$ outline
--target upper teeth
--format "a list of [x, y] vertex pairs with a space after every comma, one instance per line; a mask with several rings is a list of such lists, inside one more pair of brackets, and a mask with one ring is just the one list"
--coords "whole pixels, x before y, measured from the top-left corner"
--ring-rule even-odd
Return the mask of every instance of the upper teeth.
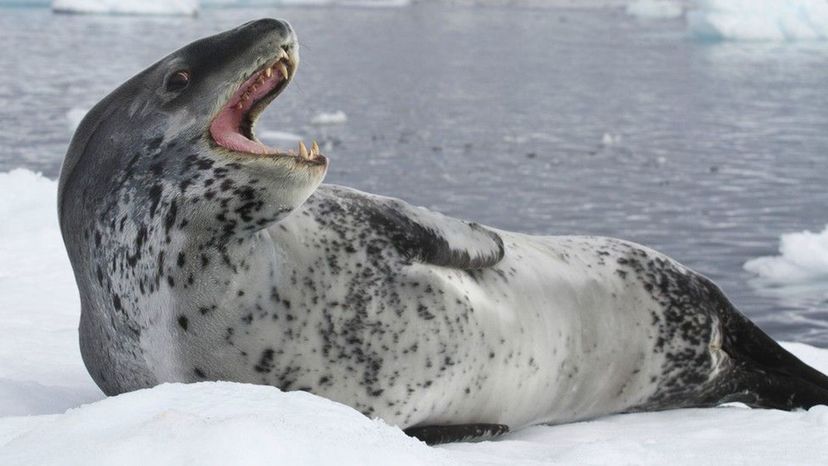
[[276, 64], [276, 66], [280, 72], [283, 79], [289, 79], [288, 71], [286, 66], [284, 62], [280, 61]]
[[280, 49], [280, 53], [277, 59], [278, 61], [269, 67], [265, 69], [259, 77], [260, 81], [261, 80], [272, 77], [274, 71], [279, 71], [282, 79], [289, 79], [288, 69], [284, 60], [288, 60], [288, 56], [285, 51]]

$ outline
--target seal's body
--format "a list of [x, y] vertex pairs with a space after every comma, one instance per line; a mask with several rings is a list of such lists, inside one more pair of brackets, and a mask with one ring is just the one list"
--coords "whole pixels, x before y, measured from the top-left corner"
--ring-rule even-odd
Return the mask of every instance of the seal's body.
[[252, 134], [256, 114], [290, 81], [298, 62], [294, 35], [285, 22], [261, 20], [189, 45], [135, 77], [98, 104], [77, 130], [61, 174], [59, 204], [62, 229], [82, 298], [81, 349], [90, 374], [108, 395], [169, 382], [224, 380], [273, 385], [285, 390], [306, 390], [349, 405], [433, 442], [547, 422], [563, 422], [619, 412], [713, 405], [726, 401], [789, 409], [828, 402], [828, 379], [791, 356], [735, 310], [713, 283], [659, 253], [633, 243], [597, 237], [535, 237], [491, 229], [386, 198], [335, 186], [319, 186], [328, 164], [316, 147], [293, 154], [265, 147]]

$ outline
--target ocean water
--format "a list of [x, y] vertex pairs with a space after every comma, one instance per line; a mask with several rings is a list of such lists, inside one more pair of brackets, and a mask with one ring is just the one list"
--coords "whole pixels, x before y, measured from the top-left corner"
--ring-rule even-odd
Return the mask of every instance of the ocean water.
[[[257, 126], [262, 134], [294, 134], [319, 141], [332, 161], [327, 181], [391, 196], [496, 227], [538, 234], [590, 234], [626, 238], [660, 250], [716, 281], [736, 305], [775, 337], [828, 347], [828, 284], [790, 291], [755, 282], [741, 266], [751, 258], [775, 254], [780, 234], [805, 230], [820, 231], [828, 221], [828, 46], [824, 43], [712, 43], [690, 39], [682, 20], [644, 21], [625, 16], [622, 9], [557, 9], [458, 7], [419, 4], [404, 8], [311, 8], [207, 9], [196, 18], [163, 18], [54, 15], [46, 9], [1, 9], [0, 19], [0, 172], [22, 166], [56, 177], [71, 133], [71, 120], [127, 78], [187, 42], [261, 16], [288, 18], [300, 37], [302, 60], [295, 82], [267, 110]], [[312, 126], [314, 115], [339, 111], [348, 115], [344, 124]]]

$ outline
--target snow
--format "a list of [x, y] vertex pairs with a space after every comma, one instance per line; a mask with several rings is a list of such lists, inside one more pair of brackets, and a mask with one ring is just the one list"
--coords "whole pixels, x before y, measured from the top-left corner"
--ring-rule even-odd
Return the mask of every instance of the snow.
[[[11, 425], [18, 434], [0, 446], [0, 464], [75, 465], [106, 464], [124, 466], [203, 464], [227, 465], [296, 464], [386, 465], [453, 464], [446, 452], [429, 448], [379, 421], [369, 419], [352, 409], [303, 392], [284, 393], [271, 387], [220, 382], [190, 385], [168, 384], [111, 398], [26, 424]], [[0, 423], [0, 439], [9, 435], [4, 425]]]
[[703, 39], [724, 40], [769, 41], [818, 40], [828, 39], [828, 0], [697, 0], [692, 11], [687, 14], [688, 27], [691, 34]]
[[0, 341], [0, 416], [32, 414], [57, 413], [81, 403], [99, 399], [101, 394], [87, 374], [81, 360], [77, 340], [79, 299], [68, 259], [59, 233], [56, 210], [56, 183], [22, 168], [8, 173], [0, 173], [0, 218], [13, 220], [0, 223], [0, 319], [3, 335]]
[[681, 4], [667, 0], [635, 0], [626, 7], [627, 14], [635, 17], [657, 19], [671, 19], [681, 17], [683, 13], [683, 7]]
[[828, 225], [822, 232], [816, 233], [807, 230], [802, 232], [788, 233], [781, 235], [779, 247], [779, 255], [775, 256], [761, 257], [750, 260], [744, 264], [745, 270], [755, 274], [768, 284], [783, 285], [806, 284], [821, 284], [828, 289]]
[[[806, 411], [753, 410], [738, 406], [612, 416], [569, 425], [532, 427], [508, 435], [496, 441], [453, 444], [432, 448], [405, 436], [398, 428], [367, 418], [350, 408], [303, 392], [284, 393], [273, 387], [217, 382], [187, 385], [168, 384], [107, 399], [87, 375], [76, 343], [79, 303], [71, 269], [63, 248], [56, 218], [56, 182], [27, 170], [19, 169], [0, 175], [0, 216], [11, 221], [0, 222], [0, 409], [0, 465], [174, 465], [277, 464], [400, 465], [629, 464], [655, 465], [740, 464], [825, 464], [828, 453], [828, 407], [818, 406]], [[828, 372], [828, 350], [790, 342], [784, 346], [821, 371]], [[810, 234], [828, 238], [828, 233]]]
[[53, 11], [64, 13], [87, 14], [168, 15], [196, 15], [199, 5], [198, 0], [54, 0], [52, 4]]
[[544, 426], [529, 428], [496, 441], [456, 444], [430, 448], [378, 420], [370, 420], [348, 407], [302, 392], [283, 393], [272, 387], [217, 382], [193, 384], [167, 384], [114, 397], [57, 415], [0, 419], [0, 465], [169, 465], [188, 464], [211, 465], [241, 464], [248, 465], [285, 464], [318, 465], [442, 465], [587, 464], [594, 465], [647, 464], [696, 465], [701, 464], [825, 464], [828, 407], [819, 406], [807, 411], [791, 413], [767, 410], [752, 410], [738, 406], [604, 417], [593, 421], [552, 427]]
[[334, 112], [321, 112], [314, 116], [311, 120], [311, 124], [318, 125], [325, 125], [342, 124], [347, 122], [347, 115], [342, 111], [336, 111]]

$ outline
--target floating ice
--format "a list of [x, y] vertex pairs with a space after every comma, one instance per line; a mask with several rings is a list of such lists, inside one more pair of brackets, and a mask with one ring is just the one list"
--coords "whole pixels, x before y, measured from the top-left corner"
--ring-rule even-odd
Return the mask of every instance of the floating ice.
[[52, 11], [63, 13], [140, 15], [196, 15], [199, 5], [198, 0], [53, 0]]
[[606, 146], [610, 146], [615, 145], [621, 142], [622, 137], [620, 134], [604, 133], [601, 141], [602, 145]]
[[823, 282], [828, 290], [828, 225], [821, 233], [806, 231], [781, 235], [779, 248], [780, 256], [762, 257], [750, 260], [743, 265], [746, 270], [759, 276], [762, 280], [772, 284], [784, 285], [813, 283], [819, 281]]
[[47, 7], [51, 4], [52, 0], [0, 0], [0, 7], [8, 7], [6, 6], [15, 7]]
[[291, 142], [296, 143], [305, 139], [300, 135], [288, 132], [267, 130], [263, 130], [258, 132], [258, 137], [265, 141], [287, 141]]
[[338, 5], [351, 7], [370, 8], [398, 8], [407, 6], [411, 4], [411, 0], [341, 0]]
[[330, 113], [323, 112], [316, 115], [311, 119], [311, 123], [315, 125], [325, 125], [342, 124], [347, 121], [347, 115], [342, 111], [338, 111]]
[[240, 7], [263, 6], [321, 6], [334, 5], [350, 7], [379, 8], [390, 8], [407, 6], [411, 4], [411, 0], [202, 0], [201, 3], [204, 7], [209, 8], [218, 7], [223, 8]]
[[87, 109], [81, 108], [72, 108], [66, 113], [67, 123], [70, 133], [73, 133], [78, 127], [88, 111]]
[[828, 40], [828, 0], [696, 0], [693, 8], [687, 15], [688, 27], [691, 34], [704, 39], [725, 40], [776, 41], [811, 40]]
[[681, 4], [666, 0], [637, 0], [627, 5], [626, 10], [628, 15], [644, 18], [672, 19], [681, 17], [683, 13], [683, 8]]

